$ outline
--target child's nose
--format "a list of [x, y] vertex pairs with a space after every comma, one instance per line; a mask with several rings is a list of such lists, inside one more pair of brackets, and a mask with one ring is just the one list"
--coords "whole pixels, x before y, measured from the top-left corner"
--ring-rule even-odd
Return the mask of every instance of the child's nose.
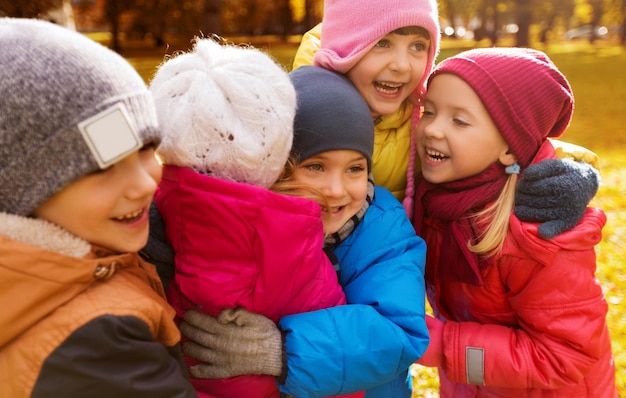
[[424, 135], [431, 138], [441, 138], [443, 135], [443, 130], [438, 122], [437, 118], [433, 118], [426, 121], [423, 120], [419, 122], [422, 124], [422, 130]]
[[390, 69], [399, 72], [404, 72], [409, 70], [410, 68], [409, 56], [405, 52], [397, 51], [392, 58], [389, 64]]
[[343, 181], [341, 177], [336, 175], [333, 175], [328, 178], [322, 191], [323, 194], [328, 197], [339, 197], [343, 195], [345, 191], [345, 187]]
[[161, 167], [155, 158], [143, 155], [143, 157], [138, 156], [128, 160], [130, 160], [128, 173], [132, 176], [127, 193], [128, 197], [133, 199], [153, 195], [156, 191], [157, 186], [161, 178], [162, 172]]

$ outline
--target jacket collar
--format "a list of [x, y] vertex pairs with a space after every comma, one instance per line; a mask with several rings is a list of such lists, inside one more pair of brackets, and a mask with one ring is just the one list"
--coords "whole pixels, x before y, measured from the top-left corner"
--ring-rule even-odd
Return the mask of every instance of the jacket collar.
[[16, 241], [26, 244], [69, 256], [79, 258], [85, 257], [91, 250], [91, 245], [84, 240], [74, 235], [60, 227], [45, 220], [14, 215], [6, 213], [0, 213], [0, 233]]

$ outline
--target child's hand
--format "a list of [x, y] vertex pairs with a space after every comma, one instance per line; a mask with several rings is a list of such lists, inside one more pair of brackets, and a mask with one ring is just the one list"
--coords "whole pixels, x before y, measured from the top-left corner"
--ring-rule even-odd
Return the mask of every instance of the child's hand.
[[185, 313], [184, 321], [180, 326], [181, 333], [192, 341], [183, 342], [183, 350], [185, 354], [204, 363], [190, 367], [190, 373], [197, 378], [217, 379], [232, 377], [247, 374], [262, 374], [276, 376], [281, 376], [283, 372], [282, 351], [282, 339], [281, 332], [271, 320], [262, 315], [249, 312], [241, 308], [223, 310], [216, 318], [191, 310]]
[[443, 333], [444, 323], [441, 321], [429, 315], [426, 315], [426, 322], [430, 337], [430, 342], [424, 354], [417, 362], [419, 365], [430, 367], [438, 367], [442, 365], [443, 357]]
[[515, 201], [515, 214], [521, 221], [542, 223], [539, 227], [539, 234], [544, 238], [549, 239], [575, 226], [580, 220], [584, 214], [588, 204], [598, 190], [600, 177], [598, 172], [589, 164], [568, 159], [548, 159], [530, 166], [523, 172], [523, 177], [518, 183]]

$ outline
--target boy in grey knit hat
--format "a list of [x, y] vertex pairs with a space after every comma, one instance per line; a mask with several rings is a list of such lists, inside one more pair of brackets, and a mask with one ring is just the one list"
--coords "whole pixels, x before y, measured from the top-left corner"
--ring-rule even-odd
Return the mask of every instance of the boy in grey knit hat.
[[148, 235], [148, 209], [161, 176], [161, 168], [153, 153], [160, 140], [153, 100], [142, 79], [121, 56], [75, 32], [43, 21], [0, 17], [0, 291], [5, 303], [0, 315], [0, 397], [54, 396], [73, 396], [194, 397], [195, 393], [182, 366], [178, 344], [180, 335], [173, 321], [174, 312], [165, 300], [162, 286], [153, 266], [142, 261], [136, 253], [146, 242]]

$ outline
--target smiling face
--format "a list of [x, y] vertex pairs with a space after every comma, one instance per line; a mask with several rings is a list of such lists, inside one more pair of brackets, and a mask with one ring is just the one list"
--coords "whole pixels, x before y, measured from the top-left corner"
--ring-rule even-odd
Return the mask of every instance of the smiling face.
[[162, 170], [155, 157], [153, 146], [147, 146], [106, 169], [86, 175], [67, 186], [34, 210], [34, 216], [50, 221], [92, 244], [106, 248], [116, 252], [134, 252], [140, 250], [147, 242], [149, 227], [148, 209], [161, 177]]
[[292, 176], [293, 181], [317, 189], [325, 198], [328, 203], [320, 203], [322, 210], [322, 219], [324, 226], [324, 233], [328, 235], [336, 232], [352, 217], [359, 211], [366, 201], [368, 180], [367, 158], [359, 152], [352, 150], [334, 150], [321, 153], [308, 158], [298, 164], [295, 169]]
[[398, 110], [406, 99], [414, 92], [424, 75], [429, 59], [430, 40], [426, 31], [416, 27], [418, 33], [402, 34], [392, 32], [382, 38], [346, 74], [366, 101], [374, 117], [392, 114]]
[[497, 160], [505, 166], [513, 164], [516, 160], [514, 155], [508, 153], [508, 146], [478, 96], [468, 84], [456, 75], [443, 73], [432, 78], [424, 101], [424, 113], [417, 126], [418, 152], [422, 166], [422, 173], [425, 179], [432, 183], [444, 183], [470, 177], [480, 173]]

